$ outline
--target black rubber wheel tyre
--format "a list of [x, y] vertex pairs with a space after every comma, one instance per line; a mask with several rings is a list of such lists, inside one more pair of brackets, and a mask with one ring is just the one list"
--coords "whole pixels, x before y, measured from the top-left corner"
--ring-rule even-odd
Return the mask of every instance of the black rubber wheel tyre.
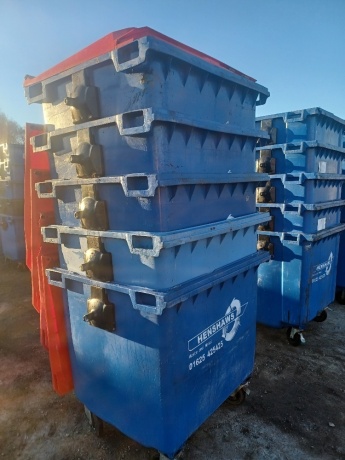
[[240, 390], [239, 390], [234, 394], [227, 398], [227, 402], [232, 406], [238, 406], [242, 404], [245, 401], [246, 397], [246, 393], [242, 387]]
[[290, 337], [292, 328], [291, 327], [287, 329], [287, 338], [290, 345], [294, 346], [298, 346], [302, 344], [300, 333], [295, 333], [293, 337]]
[[340, 290], [336, 292], [336, 296], [335, 297], [337, 302], [342, 305], [345, 305], [345, 290], [343, 289], [341, 290]]
[[325, 310], [323, 310], [320, 314], [315, 317], [313, 321], [318, 322], [322, 322], [326, 320], [327, 318], [327, 311]]

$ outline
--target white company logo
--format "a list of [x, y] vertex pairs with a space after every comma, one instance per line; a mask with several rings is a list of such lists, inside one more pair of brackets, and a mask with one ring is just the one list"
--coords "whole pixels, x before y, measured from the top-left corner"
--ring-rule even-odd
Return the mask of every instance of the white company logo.
[[324, 262], [318, 264], [313, 267], [312, 268], [312, 283], [319, 281], [323, 279], [331, 273], [334, 257], [333, 252], [331, 252], [328, 259]]
[[234, 298], [225, 313], [225, 315], [188, 341], [188, 350], [191, 351], [195, 350], [199, 346], [200, 346], [209, 339], [220, 331], [222, 334], [222, 338], [226, 341], [231, 341], [234, 337], [240, 325], [240, 318], [244, 313], [248, 303], [241, 304], [240, 300]]

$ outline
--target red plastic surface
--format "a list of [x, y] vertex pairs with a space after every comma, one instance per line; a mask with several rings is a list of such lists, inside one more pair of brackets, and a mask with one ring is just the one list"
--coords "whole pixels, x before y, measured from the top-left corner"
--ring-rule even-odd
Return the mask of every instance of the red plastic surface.
[[26, 264], [29, 269], [32, 270], [33, 261], [32, 258], [32, 227], [37, 228], [37, 220], [33, 220], [32, 211], [32, 205], [38, 197], [34, 188], [35, 182], [40, 181], [38, 176], [36, 181], [32, 173], [33, 170], [50, 172], [49, 160], [47, 152], [34, 153], [30, 141], [31, 137], [44, 133], [45, 129], [43, 125], [31, 124], [27, 123], [25, 127], [25, 160], [24, 183], [24, 194], [25, 198], [24, 215], [24, 227], [26, 251]]
[[90, 60], [114, 50], [143, 37], [150, 36], [157, 38], [193, 55], [198, 57], [212, 64], [235, 73], [252, 81], [256, 81], [255, 79], [216, 59], [210, 56], [181, 43], [148, 27], [143, 27], [139, 28], [128, 28], [113, 32], [107, 35], [63, 61], [37, 76], [32, 78], [28, 77], [24, 80], [24, 86], [30, 86], [56, 75]]
[[[61, 289], [49, 284], [45, 272], [46, 268], [51, 268], [58, 265], [58, 257], [53, 255], [45, 254], [45, 250], [43, 247], [38, 257], [40, 275], [41, 305], [41, 318], [45, 318], [41, 322], [45, 332], [44, 338], [48, 347], [51, 370], [53, 388], [59, 395], [63, 395], [73, 390], [74, 386], [68, 344], [64, 314], [63, 299], [63, 294]], [[41, 342], [43, 337], [41, 336]]]
[[32, 293], [32, 302], [34, 307], [40, 314], [40, 334], [41, 344], [48, 349], [51, 369], [53, 389], [60, 395], [66, 394], [73, 389], [73, 380], [68, 346], [63, 304], [62, 290], [49, 285], [45, 272], [46, 268], [51, 268], [59, 264], [57, 246], [43, 242], [41, 227], [55, 223], [54, 208], [54, 200], [39, 198], [35, 188], [35, 183], [51, 179], [49, 161], [47, 152], [34, 153], [29, 139], [35, 135], [39, 135], [45, 132], [45, 127], [41, 125], [26, 124], [25, 137], [25, 206], [24, 221], [27, 258], [26, 262], [31, 271]]

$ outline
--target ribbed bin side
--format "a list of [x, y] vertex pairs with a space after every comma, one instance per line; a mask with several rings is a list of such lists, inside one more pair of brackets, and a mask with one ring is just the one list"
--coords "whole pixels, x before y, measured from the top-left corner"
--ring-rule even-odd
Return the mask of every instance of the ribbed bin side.
[[[308, 109], [304, 109], [291, 112], [280, 113], [257, 118], [256, 123], [257, 127], [268, 132], [270, 136], [269, 144], [281, 144], [293, 142], [298, 142], [303, 140], [308, 141], [316, 141], [338, 147], [343, 147], [343, 133], [345, 129], [345, 120], [335, 116], [335, 115], [320, 108], [312, 108]], [[262, 145], [265, 145], [266, 141], [262, 141]]]
[[94, 230], [115, 230], [170, 231], [204, 224], [255, 213], [255, 193], [257, 182], [263, 178], [264, 174], [238, 175], [231, 174], [221, 175], [177, 175], [165, 175], [162, 179], [157, 175], [138, 174], [134, 175], [91, 179], [46, 181], [36, 186], [39, 197], [56, 198], [56, 223], [68, 226], [79, 227]]
[[52, 178], [71, 179], [76, 177], [87, 178], [102, 176], [115, 176], [136, 173], [166, 173], [181, 174], [185, 173], [202, 174], [219, 173], [252, 174], [255, 169], [255, 143], [261, 132], [253, 129], [248, 131], [229, 125], [214, 123], [200, 125], [193, 120], [163, 113], [157, 109], [145, 109], [140, 112], [131, 112], [81, 125], [79, 129], [75, 127], [57, 130], [40, 136], [33, 137], [32, 142], [35, 152], [48, 151], [50, 156]]
[[[334, 300], [339, 244], [339, 232], [311, 241], [300, 239], [298, 234], [275, 234], [271, 232], [261, 232], [261, 241], [266, 238], [272, 253], [272, 259], [266, 264], [260, 265], [258, 273], [258, 308], [257, 319], [259, 323], [274, 327], [292, 326], [298, 328], [303, 328]], [[338, 230], [343, 230], [345, 226], [337, 226]]]
[[[262, 256], [256, 254], [206, 277], [188, 282], [174, 290], [159, 293], [148, 291], [141, 296], [129, 293], [129, 287], [94, 282], [57, 269], [50, 274], [51, 282], [64, 287], [67, 316], [70, 324], [70, 346], [76, 395], [90, 410], [142, 444], [152, 447], [172, 457], [188, 438], [253, 371], [255, 344], [256, 285], [257, 264], [264, 260]], [[110, 332], [89, 325], [82, 319], [88, 310], [87, 306], [94, 297], [105, 298], [115, 317], [115, 329]], [[160, 315], [145, 314], [133, 308], [132, 299], [144, 300], [151, 296], [159, 295], [166, 306]], [[131, 417], [133, 411], [143, 417]]]
[[66, 227], [53, 226], [42, 228], [44, 241], [59, 244], [60, 266], [65, 269], [103, 281], [113, 281], [117, 283], [145, 285], [155, 289], [166, 289], [198, 276], [209, 273], [229, 263], [233, 262], [254, 252], [256, 247], [256, 226], [267, 219], [267, 214], [257, 213], [252, 215], [198, 227], [194, 227], [179, 231], [156, 234], [145, 232], [98, 232]]
[[179, 113], [206, 121], [216, 121], [223, 124], [234, 122], [240, 126], [253, 128], [255, 123], [255, 111], [256, 103], [263, 104], [269, 95], [268, 90], [253, 81], [178, 48], [155, 37], [140, 37], [131, 43], [113, 51], [98, 56], [96, 60], [89, 60], [86, 53], [84, 62], [76, 68], [71, 68], [58, 75], [53, 76], [30, 85], [30, 80], [25, 81], [27, 101], [42, 103], [46, 122], [60, 128], [118, 114], [130, 110], [139, 110], [154, 105], [158, 105], [165, 110]]

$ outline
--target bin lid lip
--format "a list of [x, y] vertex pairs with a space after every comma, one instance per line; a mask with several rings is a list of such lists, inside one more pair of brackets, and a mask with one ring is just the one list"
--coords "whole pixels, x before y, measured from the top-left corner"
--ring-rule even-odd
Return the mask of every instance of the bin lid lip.
[[286, 123], [289, 116], [293, 122], [294, 114], [296, 118], [301, 117], [300, 121], [304, 120], [308, 116], [314, 116], [312, 115], [320, 116], [324, 116], [328, 118], [332, 119], [342, 125], [345, 125], [345, 120], [326, 110], [320, 107], [314, 107], [310, 108], [307, 108], [290, 111], [260, 116], [255, 118], [257, 122], [279, 118], [282, 118]]
[[148, 36], [154, 37], [166, 42], [178, 48], [202, 59], [209, 63], [234, 73], [256, 83], [255, 79], [220, 61], [210, 56], [184, 44], [146, 26], [138, 28], [132, 27], [123, 29], [110, 33], [54, 66], [35, 77], [26, 76], [24, 80], [24, 87], [28, 87], [77, 66], [85, 62], [107, 53], [141, 38]]

